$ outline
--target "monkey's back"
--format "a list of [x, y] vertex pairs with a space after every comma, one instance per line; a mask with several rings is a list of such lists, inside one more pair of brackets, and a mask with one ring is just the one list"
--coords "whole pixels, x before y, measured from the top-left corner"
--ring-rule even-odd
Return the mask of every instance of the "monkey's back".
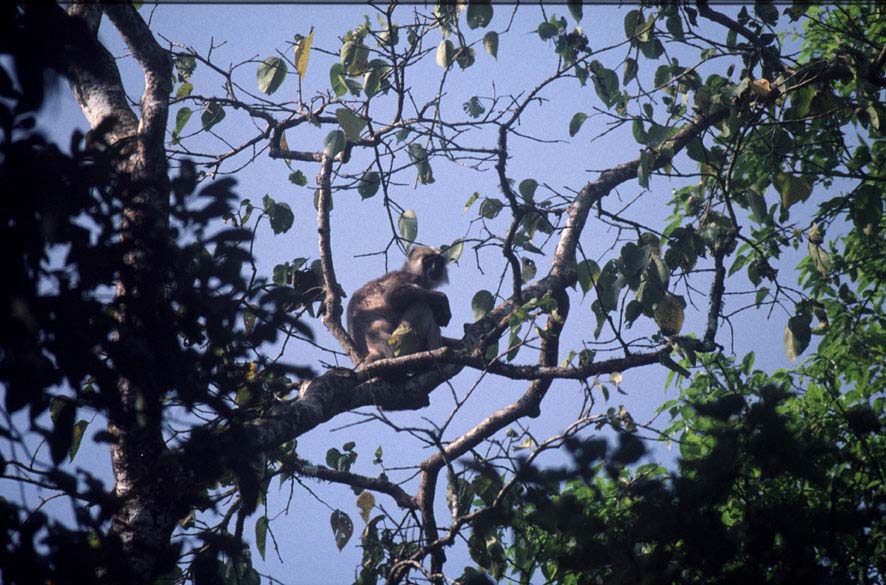
[[379, 278], [369, 281], [352, 294], [347, 306], [346, 314], [348, 331], [359, 350], [365, 353], [367, 350], [366, 335], [370, 330], [381, 331], [391, 333], [400, 321], [401, 311], [388, 307], [385, 301], [385, 295], [396, 288], [405, 285], [420, 285], [420, 276], [401, 270], [389, 272]]

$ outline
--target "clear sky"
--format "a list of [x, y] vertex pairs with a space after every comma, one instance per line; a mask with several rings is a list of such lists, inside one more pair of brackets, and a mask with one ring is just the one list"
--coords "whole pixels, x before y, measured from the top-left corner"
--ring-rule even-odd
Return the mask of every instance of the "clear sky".
[[[227, 43], [213, 50], [213, 60], [221, 66], [288, 52], [294, 35], [314, 31], [313, 47], [332, 53], [313, 51], [302, 90], [306, 96], [329, 91], [328, 69], [336, 60], [342, 34], [362, 23], [365, 13], [375, 22], [375, 12], [364, 5], [164, 5], [141, 8], [158, 36], [206, 54], [212, 41]], [[602, 106], [590, 83], [584, 89], [572, 78], [548, 86], [528, 109], [518, 131], [537, 140], [513, 138], [508, 174], [518, 182], [529, 177], [565, 196], [597, 177], [597, 171], [638, 157], [639, 149], [626, 125], [597, 140], [591, 140], [607, 128], [608, 117], [593, 112]], [[311, 493], [297, 486], [290, 503], [288, 484], [278, 494], [274, 483], [267, 511], [283, 563], [277, 561], [270, 539], [265, 563], [253, 554], [258, 568], [286, 584], [351, 582], [360, 559], [359, 536], [363, 524], [349, 488], [305, 482]], [[556, 65], [553, 47], [540, 41], [534, 29], [551, 14], [563, 15], [574, 26], [565, 6], [520, 7], [507, 34], [501, 34], [497, 60], [477, 46], [477, 64], [464, 71], [453, 68], [447, 81], [443, 110], [463, 119], [462, 104], [472, 97], [520, 95], [551, 75]], [[411, 170], [401, 174], [392, 194], [401, 206], [417, 211], [420, 242], [437, 245], [479, 235], [475, 207], [466, 213], [462, 209], [473, 192], [500, 198], [494, 169], [479, 173], [438, 159], [433, 165], [436, 183], [416, 186]], [[266, 194], [291, 205], [296, 217], [293, 231], [276, 237], [263, 229], [256, 251], [260, 271], [269, 277], [274, 265], [298, 257], [318, 258], [312, 184], [319, 168], [305, 163], [292, 163], [310, 179], [306, 188], [288, 182], [289, 168], [263, 154], [237, 174], [239, 193], [257, 203]], [[333, 248], [339, 279], [347, 293], [386, 270], [384, 256], [358, 257], [383, 250], [392, 238], [380, 196], [364, 202], [354, 190], [336, 193], [332, 216]], [[381, 469], [372, 465], [373, 451], [382, 445], [386, 466], [413, 465], [429, 454], [408, 433], [395, 433], [377, 422], [350, 427], [364, 417], [345, 415], [299, 438], [298, 455], [318, 463], [324, 462], [326, 449], [357, 441], [357, 472], [376, 476]], [[470, 300], [478, 289], [497, 290], [503, 264], [494, 248], [485, 248], [477, 259], [467, 246], [459, 265], [451, 267], [448, 289], [454, 317], [446, 334], [459, 337], [462, 323], [473, 321]], [[787, 315], [748, 312], [733, 321], [721, 341], [739, 354], [755, 348], [758, 367], [771, 370], [788, 365], [780, 339]], [[663, 228], [672, 189], [683, 185], [657, 176], [639, 202], [631, 204], [643, 191], [635, 182], [623, 186], [606, 201], [606, 209], [614, 212], [629, 205], [628, 215], [635, 221]], [[625, 395], [613, 393], [607, 405], [599, 397], [598, 410], [625, 404], [637, 421], [646, 421], [666, 396], [662, 383], [668, 371], [655, 367], [626, 373], [622, 385]], [[457, 414], [443, 439], [451, 439], [521, 394], [525, 385], [487, 378], [479, 383], [467, 407]], [[582, 401], [582, 389], [574, 382], [556, 382], [544, 404], [542, 417], [531, 422], [536, 437], [542, 439], [570, 424]], [[421, 411], [390, 414], [393, 421], [405, 426], [428, 426], [426, 420], [443, 421], [453, 406], [450, 391], [462, 396], [479, 380], [477, 372], [467, 370], [433, 395], [431, 407]], [[629, 7], [586, 6], [581, 24], [593, 49], [620, 44], [624, 39], [622, 20]], [[65, 145], [73, 127], [84, 128], [86, 122], [66, 90], [48, 104], [44, 121], [55, 139]], [[564, 348], [581, 349], [580, 339], [590, 339], [596, 323], [588, 300], [582, 304], [580, 292], [573, 296], [573, 311]], [[143, 76], [107, 21], [101, 32], [119, 61], [132, 98], [138, 102]], [[602, 263], [613, 255], [616, 233], [601, 222], [591, 222], [581, 242], [586, 254]], [[411, 78], [417, 103], [433, 98], [442, 72], [431, 54]], [[343, 551], [337, 551], [329, 524], [329, 513], [337, 506], [355, 520], [355, 536]], [[290, 344], [284, 354], [290, 362], [314, 364], [331, 361], [330, 355], [305, 344]], [[84, 443], [77, 463], [110, 478], [108, 454]], [[245, 118], [230, 114], [217, 130], [233, 142], [251, 136], [256, 130]], [[321, 151], [325, 129], [287, 133], [291, 149]], [[706, 283], [702, 283], [695, 308], [689, 307], [684, 332], [703, 332]], [[220, 78], [199, 65], [193, 81], [196, 94], [221, 94]], [[504, 31], [514, 7], [497, 5], [490, 29]], [[254, 62], [238, 69], [241, 84], [257, 94]], [[591, 115], [574, 139], [567, 134], [571, 117], [579, 110]], [[296, 76], [291, 74], [272, 99], [295, 99]], [[620, 74], [624, 48], [605, 53], [600, 59]], [[475, 133], [465, 143], [494, 148], [494, 134]], [[311, 323], [321, 345], [336, 347], [319, 322]], [[463, 551], [452, 552], [453, 573], [469, 562]], [[650, 80], [656, 64], [641, 61], [641, 75]], [[802, 250], [779, 265], [789, 271], [803, 255]], [[492, 224], [503, 233], [509, 220], [503, 214]], [[218, 141], [192, 142], [208, 149], [223, 149]], [[398, 265], [403, 258], [392, 248], [388, 268]], [[416, 6], [401, 6], [401, 18], [405, 23]], [[547, 270], [547, 257], [536, 257], [540, 276]], [[639, 336], [652, 331], [638, 322], [631, 334]], [[470, 42], [482, 37], [483, 32], [464, 29]], [[396, 508], [391, 500], [379, 495], [377, 500], [389, 510]], [[407, 478], [412, 470], [389, 471], [389, 476]], [[351, 165], [354, 173], [367, 158], [357, 155]], [[746, 301], [726, 300], [726, 312]], [[673, 457], [662, 446], [655, 451], [663, 458]], [[288, 504], [289, 515], [276, 517]], [[251, 534], [253, 518], [247, 521], [247, 534]], [[554, 241], [543, 249], [551, 254]], [[527, 352], [516, 361], [532, 358]], [[196, 129], [198, 114], [190, 122]], [[672, 387], [666, 397], [677, 395]]]

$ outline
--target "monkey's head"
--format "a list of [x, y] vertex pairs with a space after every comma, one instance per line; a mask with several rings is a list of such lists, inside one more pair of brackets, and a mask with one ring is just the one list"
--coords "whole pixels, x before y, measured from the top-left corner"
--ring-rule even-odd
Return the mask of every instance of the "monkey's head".
[[411, 250], [402, 270], [420, 276], [422, 287], [429, 289], [434, 289], [448, 282], [448, 276], [447, 269], [448, 259], [439, 249], [423, 246], [415, 246]]

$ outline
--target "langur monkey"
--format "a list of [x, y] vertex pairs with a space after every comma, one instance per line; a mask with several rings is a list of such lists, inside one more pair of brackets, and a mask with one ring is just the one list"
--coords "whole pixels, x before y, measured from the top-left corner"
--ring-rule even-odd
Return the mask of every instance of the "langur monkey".
[[365, 358], [361, 364], [367, 364], [382, 359], [435, 349], [452, 342], [442, 337], [440, 327], [448, 324], [452, 316], [447, 295], [435, 289], [448, 281], [447, 267], [448, 259], [439, 249], [423, 246], [415, 246], [409, 253], [406, 261], [401, 269], [389, 272], [381, 277], [366, 283], [353, 294], [347, 306], [347, 328], [358, 349]]

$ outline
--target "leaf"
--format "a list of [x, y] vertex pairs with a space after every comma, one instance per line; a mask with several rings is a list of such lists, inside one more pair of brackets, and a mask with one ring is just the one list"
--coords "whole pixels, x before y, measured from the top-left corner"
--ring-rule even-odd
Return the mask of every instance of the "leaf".
[[447, 68], [451, 65], [454, 52], [454, 44], [449, 40], [443, 40], [438, 46], [436, 54], [436, 62], [440, 67]]
[[297, 170], [288, 176], [290, 182], [298, 186], [302, 187], [306, 186], [308, 181], [307, 178], [301, 170]]
[[544, 41], [551, 39], [559, 33], [557, 26], [550, 22], [544, 22], [539, 25], [536, 31], [541, 39]]
[[646, 23], [641, 10], [630, 10], [625, 16], [623, 21], [625, 36], [629, 38], [633, 37]]
[[344, 512], [340, 510], [334, 510], [330, 517], [330, 524], [332, 529], [337, 547], [341, 551], [350, 539], [353, 533], [353, 523], [349, 516]]
[[361, 516], [364, 521], [368, 523], [371, 512], [376, 503], [375, 497], [371, 492], [363, 491], [357, 498], [356, 504], [361, 511]]
[[418, 229], [417, 217], [415, 211], [411, 209], [404, 210], [398, 219], [398, 225], [402, 238], [407, 242], [411, 243], [416, 240]]
[[632, 58], [625, 58], [625, 66], [622, 83], [626, 86], [628, 83], [636, 78], [638, 73], [638, 64], [636, 60]]
[[479, 192], [475, 191], [469, 198], [465, 204], [463, 212], [467, 212], [469, 209], [478, 198], [479, 196]]
[[263, 560], [265, 559], [266, 544], [267, 534], [269, 522], [267, 517], [263, 515], [256, 520], [255, 527], [255, 544]]
[[341, 108], [335, 111], [335, 115], [339, 124], [344, 131], [348, 139], [354, 142], [359, 142], [362, 130], [368, 125], [368, 120], [357, 115], [347, 108]]
[[469, 28], [474, 29], [486, 27], [490, 23], [493, 16], [493, 6], [487, 2], [472, 1], [468, 6], [466, 15]]
[[534, 195], [538, 185], [537, 181], [533, 179], [525, 179], [519, 184], [518, 189], [521, 194], [526, 202], [529, 203], [533, 201]]
[[784, 331], [784, 343], [788, 359], [793, 363], [803, 352], [808, 346], [811, 339], [810, 317], [803, 315], [796, 315], [789, 319]]
[[493, 31], [485, 33], [483, 40], [484, 49], [485, 49], [487, 53], [497, 59], [497, 55], [499, 43], [499, 38], [497, 33]]
[[340, 130], [335, 130], [328, 133], [324, 141], [324, 152], [329, 158], [333, 158], [341, 152], [343, 151], [346, 145], [346, 137], [344, 132]]
[[335, 63], [330, 69], [330, 83], [334, 93], [338, 98], [348, 92], [348, 85], [344, 76], [344, 69], [340, 63]]
[[569, 125], [569, 133], [570, 137], [574, 137], [577, 133], [585, 121], [588, 117], [586, 113], [581, 112], [577, 112], [572, 118]]
[[369, 69], [364, 76], [363, 89], [367, 97], [372, 97], [380, 91], [389, 87], [385, 78], [390, 69], [388, 63], [379, 59], [374, 59], [369, 64]]
[[268, 212], [271, 227], [275, 234], [282, 234], [290, 230], [294, 222], [294, 215], [289, 204], [276, 202]]
[[830, 259], [828, 254], [821, 246], [810, 241], [808, 245], [809, 254], [817, 270], [823, 278], [827, 278], [830, 267]]
[[582, 0], [567, 0], [567, 5], [570, 13], [576, 22], [580, 22], [582, 18], [583, 14]]
[[600, 269], [598, 265], [594, 260], [587, 259], [577, 264], [576, 268], [577, 272], [577, 279], [583, 293], [586, 294], [593, 286], [600, 273]]
[[450, 262], [457, 262], [461, 256], [463, 252], [464, 246], [464, 242], [462, 239], [458, 239], [451, 245], [444, 249], [444, 254], [446, 255]]
[[72, 444], [76, 411], [76, 404], [69, 397], [57, 396], [50, 402], [50, 414], [53, 425], [53, 429], [47, 438], [53, 463], [57, 465], [61, 464], [65, 456], [69, 454]]
[[73, 461], [78, 451], [85, 431], [89, 423], [87, 420], [80, 420], [74, 425], [72, 437], [72, 442], [69, 451], [69, 461]]
[[467, 115], [471, 118], [476, 119], [486, 111], [486, 109], [480, 102], [478, 96], [472, 96], [469, 101], [463, 104], [463, 109]]
[[257, 72], [257, 78], [259, 90], [268, 95], [272, 94], [278, 89], [285, 79], [287, 72], [286, 64], [280, 57], [267, 57], [259, 64]]
[[193, 85], [189, 82], [184, 82], [179, 88], [176, 93], [176, 98], [181, 98], [185, 97], [190, 96], [193, 90]]
[[294, 51], [294, 55], [296, 66], [296, 70], [300, 78], [304, 80], [309, 59], [309, 54], [313, 39], [314, 33], [312, 29], [307, 36], [301, 39]]
[[210, 100], [206, 105], [201, 116], [201, 122], [204, 130], [207, 131], [215, 125], [222, 121], [225, 116], [225, 110], [214, 100]]
[[485, 198], [481, 204], [479, 211], [479, 215], [487, 219], [492, 219], [496, 217], [503, 207], [503, 203], [499, 200], [494, 198]]
[[418, 181], [422, 184], [434, 183], [432, 170], [428, 161], [428, 157], [427, 150], [419, 144], [415, 143], [408, 144], [407, 151], [411, 159], [415, 164], [418, 174]]
[[358, 183], [357, 189], [362, 199], [367, 199], [373, 197], [378, 192], [380, 185], [380, 174], [374, 171], [366, 171], [363, 175]]
[[479, 290], [473, 297], [471, 303], [475, 321], [478, 321], [491, 311], [494, 306], [494, 298], [491, 292], [484, 290]]
[[684, 308], [675, 295], [668, 294], [654, 306], [654, 319], [663, 334], [667, 336], [679, 335], [684, 319]]
[[527, 283], [533, 279], [534, 279], [537, 273], [537, 268], [535, 262], [530, 258], [523, 257], [521, 260], [521, 277], [523, 282]]
[[783, 173], [779, 173], [775, 179], [775, 184], [781, 196], [781, 201], [784, 209], [788, 209], [795, 203], [805, 201], [810, 195], [812, 190], [812, 186], [806, 178]]
[[184, 107], [179, 109], [176, 115], [176, 125], [173, 131], [173, 136], [175, 137], [179, 136], [181, 132], [184, 128], [190, 118], [192, 114], [192, 110], [188, 107]]

